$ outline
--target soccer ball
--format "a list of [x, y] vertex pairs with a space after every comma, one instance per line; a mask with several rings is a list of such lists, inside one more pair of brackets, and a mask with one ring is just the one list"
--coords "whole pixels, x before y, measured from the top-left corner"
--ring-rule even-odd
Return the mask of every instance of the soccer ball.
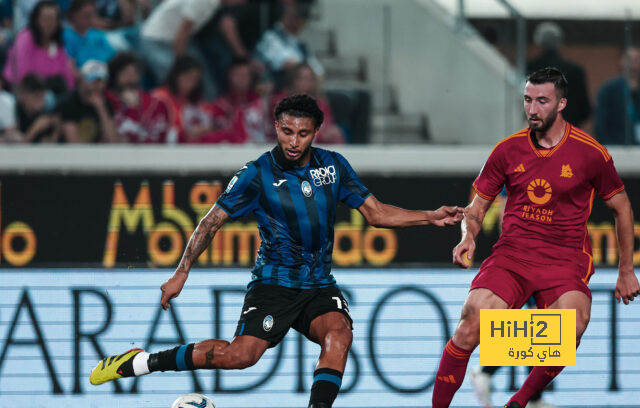
[[214, 403], [210, 399], [203, 395], [195, 393], [189, 393], [181, 396], [175, 400], [171, 406], [171, 408], [215, 408]]

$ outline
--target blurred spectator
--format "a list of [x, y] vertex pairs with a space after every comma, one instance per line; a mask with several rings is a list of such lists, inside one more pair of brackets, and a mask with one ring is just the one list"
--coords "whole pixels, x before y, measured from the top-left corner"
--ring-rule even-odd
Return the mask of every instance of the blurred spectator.
[[[222, 140], [232, 143], [242, 143], [246, 142], [257, 143], [263, 143], [268, 142], [265, 135], [266, 117], [263, 101], [258, 94], [253, 91], [252, 86], [253, 82], [251, 64], [248, 59], [235, 59], [228, 71], [228, 78], [229, 90], [213, 102], [212, 109], [215, 128]], [[268, 126], [272, 127], [270, 122]]]
[[256, 54], [259, 59], [265, 62], [273, 78], [278, 89], [282, 88], [286, 69], [291, 68], [303, 62], [307, 63], [318, 77], [323, 76], [324, 70], [320, 62], [311, 52], [308, 47], [299, 37], [308, 20], [310, 10], [310, 6], [305, 4], [289, 4], [284, 6], [283, 13], [279, 22], [275, 24], [274, 28], [265, 32], [256, 47]]
[[140, 88], [140, 70], [139, 61], [135, 54], [127, 52], [117, 53], [108, 65], [107, 98], [113, 108], [115, 124], [118, 131], [118, 141], [133, 143], [162, 143], [169, 142], [174, 144], [177, 140], [177, 135], [170, 129], [168, 111], [164, 103]]
[[70, 25], [64, 28], [64, 41], [67, 52], [74, 60], [77, 67], [82, 67], [87, 60], [96, 60], [106, 62], [114, 55], [115, 51], [108, 42], [104, 31], [94, 28], [94, 22], [97, 18], [95, 0], [72, 0], [67, 13]]
[[568, 83], [568, 103], [562, 114], [565, 119], [572, 124], [579, 127], [583, 125], [590, 115], [592, 110], [587, 89], [585, 70], [582, 67], [570, 61], [563, 58], [560, 50], [563, 40], [563, 33], [561, 28], [557, 24], [550, 22], [542, 22], [536, 28], [534, 34], [534, 41], [542, 50], [541, 55], [527, 62], [527, 74], [548, 67], [555, 67], [561, 70], [567, 79]]
[[59, 138], [59, 122], [56, 116], [45, 109], [45, 98], [48, 89], [44, 79], [34, 74], [28, 74], [19, 83], [17, 89], [17, 102], [16, 110], [18, 126], [18, 130], [22, 133], [24, 142], [31, 143], [57, 142]]
[[193, 57], [186, 55], [177, 58], [167, 77], [163, 86], [155, 90], [152, 95], [165, 103], [169, 111], [170, 125], [179, 132], [179, 138], [181, 142], [198, 142], [213, 130], [212, 119], [205, 105], [202, 94], [202, 69], [198, 61]]
[[96, 7], [97, 15], [95, 21], [95, 27], [104, 30], [109, 30], [122, 27], [127, 27], [133, 25], [135, 21], [136, 4], [136, 0], [96, 0]]
[[67, 89], [72, 89], [74, 84], [72, 64], [63, 46], [60, 10], [58, 5], [54, 1], [48, 0], [43, 0], [34, 7], [31, 14], [28, 26], [18, 34], [13, 45], [9, 51], [3, 72], [4, 77], [10, 84], [14, 85], [21, 81], [26, 75], [32, 73], [37, 74], [46, 79], [50, 87], [57, 95]]
[[308, 64], [302, 63], [287, 71], [285, 90], [274, 97], [273, 109], [284, 97], [296, 94], [307, 94], [315, 98], [320, 108], [324, 113], [324, 121], [314, 141], [320, 144], [342, 144], [346, 143], [346, 139], [340, 127], [336, 125], [329, 102], [322, 92], [317, 76]]
[[[199, 30], [214, 12], [220, 0], [163, 0], [153, 11], [141, 28], [141, 51], [145, 60], [155, 76], [156, 83], [159, 83], [165, 79], [172, 65], [175, 58], [188, 53], [202, 61], [203, 58], [197, 48], [191, 41], [192, 35]], [[209, 96], [214, 96], [211, 81], [204, 77], [205, 93]]]
[[95, 60], [89, 60], [81, 68], [76, 90], [65, 97], [59, 104], [56, 110], [60, 118], [62, 135], [63, 140], [70, 143], [84, 143], [113, 142], [119, 140], [113, 119], [113, 111], [111, 106], [106, 100], [104, 93], [106, 88], [107, 68], [106, 63]]
[[[226, 91], [227, 72], [234, 59], [241, 58], [247, 59], [251, 57], [254, 48], [261, 35], [269, 26], [268, 20], [270, 8], [276, 0], [222, 0], [221, 5], [215, 13], [197, 34], [198, 45], [206, 58], [207, 64], [215, 81], [217, 89], [220, 93]], [[253, 68], [257, 70], [262, 68], [258, 60], [253, 63]]]
[[14, 16], [14, 31], [17, 32], [21, 30], [28, 24], [30, 16], [33, 10], [33, 9], [40, 0], [23, 0], [15, 2], [15, 6], [13, 14]]
[[640, 47], [630, 47], [625, 50], [621, 60], [622, 70], [621, 75], [611, 79], [604, 84], [599, 91], [597, 97], [595, 131], [599, 142], [603, 144], [640, 144]]
[[22, 139], [16, 128], [16, 101], [14, 95], [4, 89], [1, 77], [0, 78], [0, 142], [20, 142]]
[[[12, 12], [14, 19], [14, 27], [13, 25], [14, 32], [18, 32], [28, 24], [29, 18], [31, 13], [33, 9], [41, 0], [13, 0], [15, 7]], [[68, 8], [70, 0], [54, 0], [60, 7], [63, 14]], [[6, 0], [10, 3], [11, 3], [11, 0]]]
[[7, 45], [8, 41], [12, 36], [13, 26], [13, 6], [11, 0], [0, 0], [0, 49], [4, 49]]

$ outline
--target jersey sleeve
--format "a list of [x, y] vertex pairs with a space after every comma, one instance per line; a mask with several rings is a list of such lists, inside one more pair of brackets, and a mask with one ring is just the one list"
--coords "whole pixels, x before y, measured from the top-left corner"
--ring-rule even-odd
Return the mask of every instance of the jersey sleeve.
[[338, 167], [339, 181], [339, 188], [338, 199], [350, 207], [356, 209], [360, 207], [371, 193], [369, 191], [363, 184], [356, 173], [346, 159], [341, 155], [335, 152], [336, 163]]
[[254, 163], [249, 163], [238, 171], [230, 181], [226, 189], [217, 200], [216, 205], [223, 209], [232, 219], [237, 219], [249, 213], [257, 208], [259, 197], [260, 199], [260, 176], [257, 168]]
[[596, 170], [592, 179], [592, 184], [602, 199], [606, 200], [612, 197], [616, 194], [624, 189], [624, 185], [618, 174], [613, 162], [613, 160], [609, 155], [608, 160], [599, 160], [599, 166]]
[[474, 182], [473, 187], [477, 194], [481, 197], [488, 200], [493, 200], [502, 190], [506, 180], [506, 163], [504, 157], [503, 150], [499, 147], [495, 147]]

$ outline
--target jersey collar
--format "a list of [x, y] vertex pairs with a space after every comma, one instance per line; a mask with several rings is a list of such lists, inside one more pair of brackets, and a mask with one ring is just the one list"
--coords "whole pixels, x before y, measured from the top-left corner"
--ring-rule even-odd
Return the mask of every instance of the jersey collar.
[[567, 139], [571, 130], [572, 125], [568, 122], [566, 122], [564, 133], [562, 138], [559, 143], [557, 143], [554, 147], [549, 149], [541, 148], [537, 148], [533, 141], [533, 136], [531, 132], [531, 128], [528, 129], [527, 132], [528, 137], [527, 138], [530, 146], [534, 153], [539, 157], [550, 157]]

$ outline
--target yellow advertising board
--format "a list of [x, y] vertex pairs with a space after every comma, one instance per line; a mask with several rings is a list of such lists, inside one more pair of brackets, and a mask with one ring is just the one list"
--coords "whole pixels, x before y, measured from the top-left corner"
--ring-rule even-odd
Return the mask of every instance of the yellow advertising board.
[[548, 309], [544, 310], [536, 309], [481, 309], [480, 314], [480, 365], [485, 366], [576, 366], [576, 313], [574, 309]]

